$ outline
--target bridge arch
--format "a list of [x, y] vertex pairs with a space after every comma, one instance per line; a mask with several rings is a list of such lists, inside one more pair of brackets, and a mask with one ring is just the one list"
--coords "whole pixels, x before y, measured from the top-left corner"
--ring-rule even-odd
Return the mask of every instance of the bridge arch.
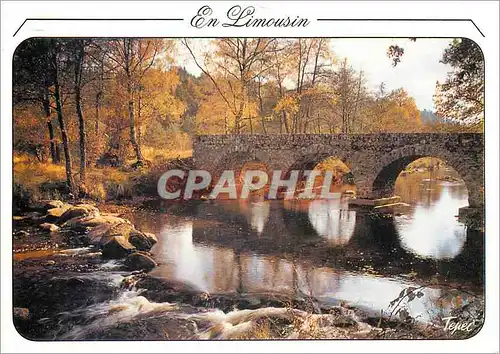
[[[245, 170], [261, 170], [267, 173], [269, 177], [272, 176], [272, 168], [269, 160], [267, 156], [261, 152], [241, 151], [236, 151], [225, 154], [217, 160], [210, 169], [211, 177], [212, 175], [211, 187], [213, 188], [225, 170], [230, 170], [234, 172], [237, 194], [240, 195], [243, 184], [243, 178]], [[266, 194], [270, 182], [268, 181], [267, 186], [259, 191], [253, 192], [250, 194], [261, 194], [263, 190]]]
[[260, 163], [267, 166], [269, 162], [264, 158], [260, 157], [254, 153], [247, 151], [237, 151], [225, 154], [217, 161], [211, 169], [211, 171], [214, 176], [218, 176], [225, 170], [234, 170], [235, 173], [240, 172], [243, 167], [246, 163]]
[[[350, 155], [343, 152], [339, 153], [335, 151], [321, 151], [317, 152], [312, 152], [299, 154], [288, 167], [284, 171], [286, 179], [292, 170], [299, 170], [299, 183], [305, 183], [306, 177], [301, 171], [313, 170], [329, 160], [333, 161], [337, 161], [341, 163], [340, 165], [334, 164], [337, 169], [344, 170], [345, 173], [349, 173], [353, 179], [353, 183], [346, 183], [352, 185], [356, 185], [355, 179], [352, 173], [352, 165]], [[321, 183], [320, 177], [317, 178], [320, 180], [315, 182]]]
[[374, 167], [373, 175], [371, 179], [371, 198], [377, 198], [393, 196], [396, 180], [399, 175], [410, 163], [424, 157], [430, 157], [437, 158], [443, 161], [455, 170], [465, 183], [468, 191], [469, 201], [469, 206], [474, 206], [482, 204], [482, 195], [479, 187], [482, 183], [482, 176], [479, 172], [482, 167], [472, 166], [466, 162], [462, 156], [451, 152], [438, 146], [428, 145], [410, 145], [393, 151], [382, 156]]
[[350, 170], [352, 165], [352, 164], [348, 155], [347, 154], [334, 152], [323, 151], [321, 152], [314, 152], [302, 154], [295, 159], [292, 164], [287, 167], [287, 171], [296, 170], [311, 170], [320, 163], [325, 160], [329, 158], [333, 158], [337, 159], [346, 165]]

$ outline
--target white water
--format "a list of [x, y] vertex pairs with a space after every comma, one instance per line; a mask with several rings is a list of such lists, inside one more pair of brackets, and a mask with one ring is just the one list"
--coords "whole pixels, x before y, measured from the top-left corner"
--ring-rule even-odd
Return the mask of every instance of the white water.
[[117, 298], [106, 302], [96, 304], [69, 312], [60, 314], [60, 324], [69, 319], [77, 317], [87, 324], [73, 326], [70, 330], [60, 337], [62, 339], [84, 339], [86, 335], [95, 331], [101, 331], [107, 328], [121, 323], [130, 322], [136, 319], [162, 315], [178, 309], [176, 304], [166, 302], [162, 303], [151, 302], [141, 295], [142, 290], [137, 290], [133, 288], [133, 282], [125, 282], [131, 277], [125, 277], [120, 273], [105, 271], [82, 275], [81, 279], [87, 278], [104, 279], [109, 280], [109, 284], [118, 288], [123, 288], [124, 285], [128, 285], [132, 289], [122, 289]]

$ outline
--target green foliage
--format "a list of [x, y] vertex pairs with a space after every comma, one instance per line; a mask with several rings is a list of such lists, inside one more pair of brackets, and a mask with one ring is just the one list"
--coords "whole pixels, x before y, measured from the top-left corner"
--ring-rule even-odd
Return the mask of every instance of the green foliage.
[[462, 122], [473, 123], [480, 123], [484, 118], [484, 60], [482, 52], [479, 46], [474, 42], [466, 38], [455, 39], [444, 52], [441, 62], [452, 66], [453, 71], [449, 73], [444, 83], [440, 84], [438, 82], [436, 89], [435, 102], [438, 116]]

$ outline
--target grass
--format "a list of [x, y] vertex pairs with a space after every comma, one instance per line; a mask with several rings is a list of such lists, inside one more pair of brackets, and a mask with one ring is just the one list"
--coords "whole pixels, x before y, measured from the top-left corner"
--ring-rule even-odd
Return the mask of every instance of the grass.
[[[164, 150], [145, 147], [143, 151], [145, 159], [151, 161], [150, 167], [136, 170], [130, 168], [128, 160], [125, 167], [119, 168], [109, 167], [99, 168], [92, 166], [88, 166], [86, 182], [82, 189], [88, 198], [100, 202], [121, 199], [128, 199], [156, 193], [156, 185], [158, 176], [164, 172], [165, 166], [172, 159], [190, 157], [192, 150]], [[64, 189], [66, 178], [64, 163], [54, 164], [49, 161], [41, 162], [35, 158], [25, 154], [15, 154], [13, 160], [14, 186], [14, 195], [18, 204], [27, 204], [45, 199], [64, 199]], [[73, 170], [75, 181], [79, 184], [79, 167], [74, 163]]]
[[163, 160], [168, 160], [176, 158], [186, 158], [192, 156], [192, 150], [190, 149], [173, 150], [169, 149], [158, 149], [150, 147], [143, 147], [142, 152], [145, 159], [153, 162], [154, 164]]

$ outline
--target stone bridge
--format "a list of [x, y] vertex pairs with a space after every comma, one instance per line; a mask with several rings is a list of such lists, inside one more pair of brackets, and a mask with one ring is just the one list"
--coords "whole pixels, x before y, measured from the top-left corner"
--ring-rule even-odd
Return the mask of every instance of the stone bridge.
[[284, 173], [293, 170], [304, 170], [311, 169], [320, 162], [329, 157], [338, 158], [349, 167], [354, 177], [358, 198], [369, 199], [392, 196], [396, 179], [401, 171], [410, 163], [422, 157], [433, 157], [441, 159], [456, 170], [464, 181], [468, 190], [470, 206], [484, 206], [484, 135], [476, 133], [382, 133], [351, 135], [340, 134], [250, 135], [200, 135], [195, 137], [193, 144], [193, 155], [198, 168], [207, 170], [216, 175], [224, 170], [230, 169], [239, 170], [247, 162], [255, 161], [265, 164], [269, 170], [280, 170]]

